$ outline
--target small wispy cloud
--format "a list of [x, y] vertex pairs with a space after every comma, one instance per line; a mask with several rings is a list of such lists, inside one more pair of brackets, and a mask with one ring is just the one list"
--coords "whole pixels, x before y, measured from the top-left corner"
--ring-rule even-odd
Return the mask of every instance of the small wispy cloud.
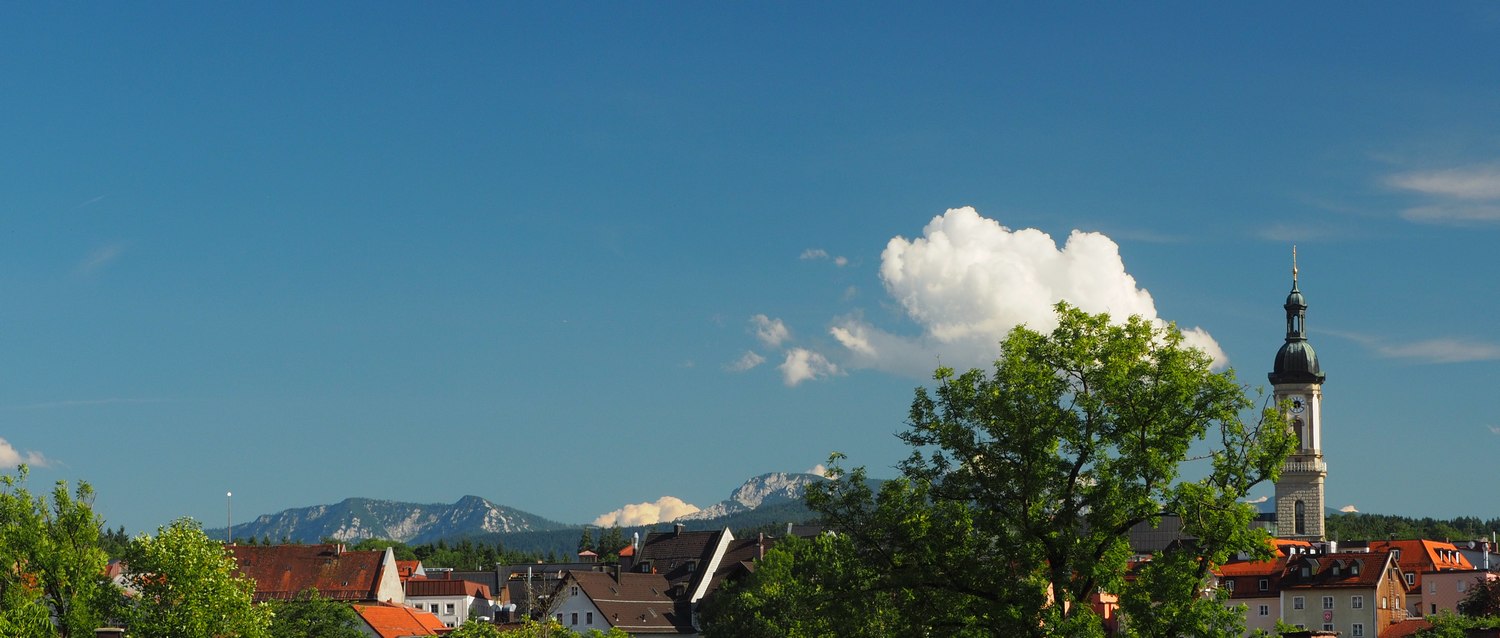
[[1339, 511], [1345, 513], [1358, 513], [1359, 511], [1355, 505], [1351, 504], [1340, 508]]
[[731, 372], [743, 372], [754, 368], [765, 362], [765, 358], [761, 355], [753, 351], [746, 351], [743, 355], [733, 362], [726, 365], [725, 369]]
[[698, 507], [673, 496], [664, 496], [653, 502], [627, 504], [621, 508], [597, 517], [591, 524], [600, 527], [610, 527], [614, 526], [625, 527], [649, 525], [661, 522], [669, 522], [679, 517], [699, 511]]
[[125, 244], [116, 242], [98, 248], [88, 254], [75, 268], [75, 273], [82, 275], [88, 275], [98, 271], [117, 259], [125, 253]]
[[1421, 171], [1396, 174], [1387, 178], [1387, 183], [1396, 188], [1425, 194], [1458, 199], [1479, 200], [1500, 199], [1500, 165], [1482, 165], [1433, 171]]
[[99, 202], [105, 199], [105, 195], [99, 195], [83, 202], [74, 207], [75, 210], [83, 208]]
[[1490, 425], [1492, 426], [1488, 426], [1490, 431], [1495, 435], [1500, 436], [1500, 426]]
[[1263, 496], [1253, 499], [1249, 499], [1242, 502], [1249, 504], [1258, 504], [1263, 503], [1269, 500], [1269, 496]]
[[1463, 226], [1500, 223], [1500, 164], [1481, 164], [1440, 170], [1413, 171], [1389, 175], [1384, 182], [1391, 187], [1428, 197], [1429, 202], [1405, 209], [1400, 216], [1412, 222]]
[[1378, 344], [1373, 346], [1376, 353], [1382, 357], [1411, 360], [1426, 363], [1442, 364], [1500, 360], [1500, 344], [1457, 339], [1432, 339], [1396, 345]]
[[0, 467], [12, 468], [22, 464], [39, 467], [47, 467], [51, 463], [44, 455], [36, 451], [22, 451], [17, 449], [4, 438], [0, 438]]
[[804, 250], [798, 258], [802, 260], [832, 260], [835, 265], [839, 267], [844, 267], [850, 262], [845, 256], [831, 256], [826, 250], [819, 248], [810, 248]]
[[1461, 338], [1438, 338], [1402, 343], [1393, 342], [1387, 339], [1354, 332], [1323, 330], [1322, 333], [1356, 342], [1381, 358], [1401, 359], [1419, 363], [1444, 364], [1500, 360], [1500, 344]]
[[774, 319], [762, 314], [758, 314], [751, 317], [750, 322], [754, 333], [761, 342], [768, 347], [775, 348], [779, 346], [790, 338], [790, 331], [779, 318]]

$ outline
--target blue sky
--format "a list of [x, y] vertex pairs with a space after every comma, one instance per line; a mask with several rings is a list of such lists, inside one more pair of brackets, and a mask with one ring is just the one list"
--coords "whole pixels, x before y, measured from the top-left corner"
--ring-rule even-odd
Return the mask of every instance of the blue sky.
[[834, 449], [886, 476], [905, 451], [897, 439], [913, 390], [937, 363], [982, 363], [1008, 324], [1034, 318], [1050, 297], [1150, 314], [1202, 332], [1250, 387], [1262, 387], [1282, 334], [1292, 244], [1297, 243], [1311, 336], [1328, 375], [1324, 407], [1329, 506], [1421, 516], [1500, 515], [1482, 495], [1500, 439], [1497, 231], [1500, 205], [1500, 9], [1492, 4], [1289, 3], [1112, 5], [681, 3], [48, 4], [0, 7], [0, 462], [31, 461], [35, 488], [60, 478], [93, 482], [106, 522], [140, 532], [186, 514], [219, 525], [231, 489], [237, 518], [356, 496], [443, 503], [469, 493], [566, 522], [586, 522], [630, 504], [669, 509], [713, 504], [752, 474], [810, 469]]

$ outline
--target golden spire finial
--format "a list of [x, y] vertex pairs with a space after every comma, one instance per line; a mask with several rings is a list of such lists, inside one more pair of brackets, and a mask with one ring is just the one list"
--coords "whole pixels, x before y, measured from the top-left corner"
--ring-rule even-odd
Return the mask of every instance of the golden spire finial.
[[1293, 275], [1294, 287], [1296, 286], [1298, 277], [1297, 258], [1296, 246], [1295, 243], [1292, 250], [1293, 264], [1292, 273]]

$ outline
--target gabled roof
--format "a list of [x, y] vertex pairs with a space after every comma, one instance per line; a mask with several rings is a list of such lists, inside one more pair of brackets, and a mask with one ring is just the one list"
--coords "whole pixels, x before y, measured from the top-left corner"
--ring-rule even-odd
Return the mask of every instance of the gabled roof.
[[1401, 550], [1397, 558], [1403, 570], [1421, 573], [1436, 571], [1471, 570], [1475, 568], [1453, 543], [1432, 540], [1388, 540], [1384, 541], [1370, 541], [1369, 546], [1372, 551]]
[[604, 619], [611, 626], [629, 633], [694, 633], [690, 605], [684, 601], [674, 600], [668, 593], [671, 587], [666, 577], [660, 574], [633, 573], [627, 572], [618, 574], [618, 581], [613, 574], [590, 571], [569, 572], [569, 577], [600, 611]]
[[486, 585], [463, 580], [447, 579], [428, 579], [419, 577], [408, 580], [406, 584], [406, 596], [411, 597], [436, 596], [467, 596], [489, 600], [491, 596], [490, 590]]
[[315, 588], [321, 597], [336, 600], [376, 601], [386, 551], [345, 551], [343, 545], [323, 545], [229, 546], [240, 573], [253, 579], [256, 584], [254, 600], [259, 602], [271, 599], [290, 599], [306, 589]]
[[718, 568], [718, 562], [729, 542], [734, 540], [732, 533], [726, 528], [714, 531], [684, 531], [680, 525], [671, 532], [655, 532], [648, 535], [637, 558], [637, 568], [665, 576], [672, 586], [683, 586], [687, 590], [690, 600], [696, 602], [705, 594], [714, 571]]
[[390, 603], [368, 604], [352, 604], [355, 611], [380, 638], [403, 638], [411, 636], [422, 636], [439, 635], [439, 631], [446, 628], [443, 622], [434, 614], [409, 607]]
[[[1373, 552], [1337, 553], [1310, 555], [1298, 555], [1287, 559], [1287, 566], [1281, 581], [1283, 589], [1338, 588], [1376, 588], [1389, 570], [1394, 568], [1399, 573], [1399, 567], [1388, 552]], [[1308, 573], [1303, 575], [1304, 567]]]
[[420, 560], [397, 560], [396, 563], [400, 580], [404, 582], [410, 578], [417, 576], [421, 576], [424, 571]]
[[724, 581], [736, 579], [754, 571], [754, 562], [759, 561], [774, 543], [774, 539], [760, 535], [755, 538], [737, 539], [731, 541], [712, 576], [704, 595], [711, 595]]

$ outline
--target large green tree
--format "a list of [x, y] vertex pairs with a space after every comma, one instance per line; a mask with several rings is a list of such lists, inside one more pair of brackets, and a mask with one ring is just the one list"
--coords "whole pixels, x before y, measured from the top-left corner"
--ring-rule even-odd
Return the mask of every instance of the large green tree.
[[321, 597], [315, 588], [300, 592], [294, 599], [267, 603], [271, 614], [269, 634], [272, 638], [360, 638], [365, 635], [361, 629], [362, 622], [350, 604]]
[[[1250, 487], [1275, 475], [1293, 445], [1287, 424], [1273, 407], [1248, 423], [1240, 416], [1254, 407], [1232, 372], [1214, 373], [1209, 356], [1184, 344], [1180, 331], [1135, 316], [1121, 323], [1059, 303], [1057, 328], [1046, 334], [1020, 326], [1009, 334], [992, 372], [937, 370], [935, 389], [917, 388], [903, 440], [914, 449], [900, 467], [903, 476], [872, 491], [862, 467], [808, 490], [808, 504], [847, 539], [869, 572], [865, 577], [823, 585], [878, 597], [904, 616], [922, 624], [902, 632], [941, 635], [1096, 636], [1104, 631], [1090, 604], [1096, 591], [1118, 592], [1130, 616], [1127, 632], [1141, 636], [1224, 635], [1242, 632], [1243, 618], [1205, 594], [1211, 567], [1235, 551], [1266, 555], [1265, 533], [1249, 529], [1253, 510], [1239, 501]], [[1164, 511], [1182, 516], [1184, 531], [1198, 540], [1191, 551], [1159, 556], [1126, 579], [1132, 553], [1127, 541], [1131, 526], [1157, 520]], [[1196, 481], [1181, 478], [1190, 456], [1194, 456]], [[808, 613], [838, 613], [835, 605]]]
[[232, 557], [222, 543], [207, 538], [198, 522], [185, 517], [159, 529], [155, 537], [142, 535], [133, 539], [126, 558], [130, 573], [130, 583], [138, 592], [125, 614], [130, 635], [139, 638], [267, 638], [270, 619], [269, 608], [253, 604], [254, 581], [238, 574]]
[[30, 494], [25, 485], [29, 469], [22, 464], [14, 474], [0, 475], [0, 636], [87, 636], [100, 626], [118, 597], [118, 590], [103, 575], [108, 558], [100, 544], [101, 519], [92, 511], [94, 491], [83, 481], [72, 492], [62, 480], [55, 485], [50, 497]]

